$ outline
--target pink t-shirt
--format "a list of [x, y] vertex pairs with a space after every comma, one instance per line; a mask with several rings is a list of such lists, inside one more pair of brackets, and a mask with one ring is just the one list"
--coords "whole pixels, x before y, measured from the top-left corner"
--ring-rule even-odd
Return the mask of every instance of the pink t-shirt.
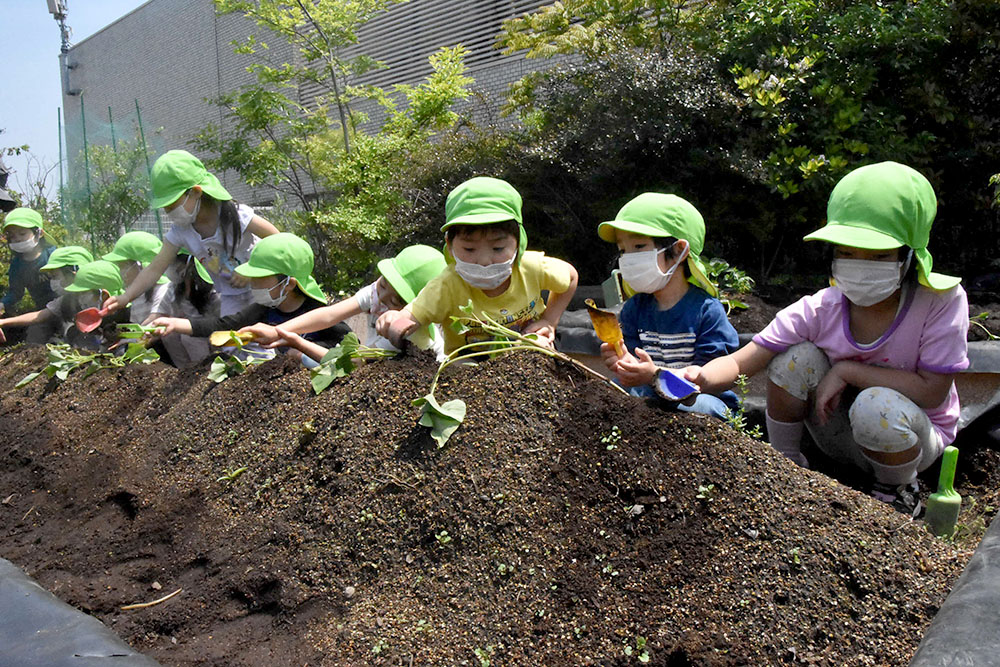
[[[951, 374], [968, 368], [967, 339], [969, 320], [967, 297], [961, 285], [941, 293], [919, 286], [906, 292], [902, 305], [893, 323], [878, 341], [864, 345], [855, 342], [849, 328], [849, 302], [837, 288], [831, 287], [805, 297], [779, 312], [771, 323], [752, 340], [759, 345], [779, 353], [800, 342], [809, 341], [825, 352], [832, 364], [845, 360], [914, 372], [922, 370], [940, 374]], [[948, 396], [941, 405], [925, 411], [947, 445], [955, 439], [960, 408], [957, 391], [953, 383]]]

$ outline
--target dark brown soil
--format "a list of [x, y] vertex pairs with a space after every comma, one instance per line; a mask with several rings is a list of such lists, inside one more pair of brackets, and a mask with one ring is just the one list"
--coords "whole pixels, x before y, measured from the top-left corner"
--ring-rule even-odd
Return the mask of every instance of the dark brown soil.
[[[639, 665], [636, 638], [646, 638], [651, 665], [903, 665], [959, 574], [999, 501], [996, 451], [964, 452], [959, 490], [977, 497], [973, 512], [963, 514], [963, 536], [953, 544], [935, 539], [918, 523], [822, 474], [796, 468], [763, 445], [712, 419], [668, 413], [629, 398], [563, 364], [541, 357], [507, 357], [459, 370], [441, 384], [439, 399], [464, 398], [469, 416], [444, 449], [436, 449], [409, 402], [426, 391], [434, 366], [425, 359], [411, 358], [368, 365], [314, 397], [305, 372], [286, 359], [272, 361], [221, 385], [156, 364], [10, 389], [18, 379], [44, 365], [44, 352], [18, 350], [0, 359], [0, 501], [0, 555], [13, 561], [62, 599], [98, 617], [138, 649], [168, 665], [487, 665]], [[153, 600], [177, 589], [183, 592], [158, 606], [122, 612], [121, 605]], [[248, 467], [232, 484], [216, 481], [224, 472]]]

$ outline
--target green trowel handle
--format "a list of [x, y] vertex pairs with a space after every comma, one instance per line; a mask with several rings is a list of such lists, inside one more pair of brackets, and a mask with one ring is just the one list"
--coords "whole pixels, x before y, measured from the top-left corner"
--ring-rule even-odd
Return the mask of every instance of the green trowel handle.
[[942, 456], [941, 469], [939, 478], [938, 493], [954, 493], [953, 486], [959, 450], [955, 446], [946, 447]]

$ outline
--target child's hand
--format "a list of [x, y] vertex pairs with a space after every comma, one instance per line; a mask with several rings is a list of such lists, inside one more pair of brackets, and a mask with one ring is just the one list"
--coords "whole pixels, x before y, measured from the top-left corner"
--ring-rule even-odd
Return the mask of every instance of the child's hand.
[[839, 405], [842, 394], [848, 383], [837, 373], [837, 365], [835, 364], [819, 383], [815, 393], [815, 412], [818, 423], [822, 425], [827, 423]]
[[230, 285], [235, 288], [242, 288], [248, 286], [250, 283], [250, 278], [237, 273], [233, 272], [229, 280]]
[[274, 347], [273, 343], [280, 339], [275, 327], [264, 323], [256, 323], [256, 324], [244, 327], [238, 330], [238, 333], [252, 333], [254, 337], [253, 340], [265, 347], [269, 348]]
[[389, 329], [394, 321], [401, 315], [401, 311], [395, 310], [389, 310], [380, 315], [376, 321], [375, 328], [378, 335], [384, 338], [388, 338]]
[[625, 357], [635, 359], [623, 345], [624, 357], [619, 356], [615, 347], [607, 343], [602, 343], [600, 349], [602, 360], [610, 371], [617, 374], [618, 368], [618, 363]]
[[540, 342], [547, 343], [546, 347], [554, 348], [555, 330], [555, 325], [542, 318], [528, 324], [523, 331], [524, 334], [535, 334], [542, 339]]
[[684, 379], [698, 386], [700, 392], [700, 386], [703, 381], [702, 374], [702, 366], [692, 365], [679, 370], [679, 373]]
[[387, 311], [380, 316], [376, 323], [376, 332], [381, 336], [388, 339], [395, 347], [402, 349], [404, 339], [411, 333], [419, 327], [420, 323], [416, 321], [408, 311], [403, 310], [401, 311]]
[[616, 374], [620, 382], [627, 387], [635, 387], [650, 384], [653, 380], [657, 372], [657, 367], [648, 354], [642, 348], [636, 348], [636, 357], [628, 354], [620, 359], [617, 365]]
[[300, 344], [303, 339], [299, 334], [287, 330], [279, 326], [268, 327], [273, 330], [275, 338], [272, 342], [265, 346], [270, 349], [283, 346], [287, 346], [295, 350], [300, 349]]
[[159, 329], [156, 334], [162, 337], [175, 332], [180, 322], [187, 322], [181, 318], [165, 317], [159, 317], [150, 322], [149, 326]]
[[109, 314], [117, 311], [124, 307], [126, 304], [121, 303], [118, 296], [111, 296], [104, 301], [101, 307], [104, 309], [106, 309]]

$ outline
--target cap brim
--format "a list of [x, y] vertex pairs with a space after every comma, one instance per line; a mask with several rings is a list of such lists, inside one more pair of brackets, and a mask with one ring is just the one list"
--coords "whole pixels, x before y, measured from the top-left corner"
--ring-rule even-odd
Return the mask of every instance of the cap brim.
[[450, 227], [461, 224], [488, 224], [509, 221], [516, 221], [516, 219], [508, 213], [500, 212], [484, 212], [486, 213], [472, 214], [457, 217], [447, 222], [441, 227], [441, 231], [444, 231]]
[[668, 237], [670, 235], [660, 228], [648, 224], [621, 220], [607, 221], [599, 224], [598, 229], [598, 234], [601, 239], [607, 242], [614, 243], [617, 241], [615, 231], [620, 230], [652, 237]]
[[150, 208], [155, 209], [162, 208], [177, 201], [188, 189], [183, 189], [178, 191], [172, 191], [158, 197], [152, 197], [149, 202]]
[[394, 265], [392, 259], [388, 258], [378, 262], [377, 267], [379, 272], [389, 283], [405, 303], [409, 303], [414, 299], [415, 295], [409, 285], [403, 278]]
[[236, 273], [243, 276], [251, 278], [257, 278], [278, 275], [278, 273], [270, 269], [255, 267], [248, 263], [238, 265], [235, 271]]
[[64, 288], [66, 292], [86, 292], [96, 288], [83, 287], [79, 286], [75, 286], [72, 284]]
[[886, 234], [863, 227], [859, 227], [842, 224], [829, 224], [824, 227], [809, 234], [804, 237], [805, 241], [818, 240], [840, 245], [872, 250], [885, 250], [902, 247], [901, 243], [895, 238]]
[[113, 251], [102, 256], [101, 259], [109, 261], [125, 261], [130, 259], [130, 258], [117, 254]]

